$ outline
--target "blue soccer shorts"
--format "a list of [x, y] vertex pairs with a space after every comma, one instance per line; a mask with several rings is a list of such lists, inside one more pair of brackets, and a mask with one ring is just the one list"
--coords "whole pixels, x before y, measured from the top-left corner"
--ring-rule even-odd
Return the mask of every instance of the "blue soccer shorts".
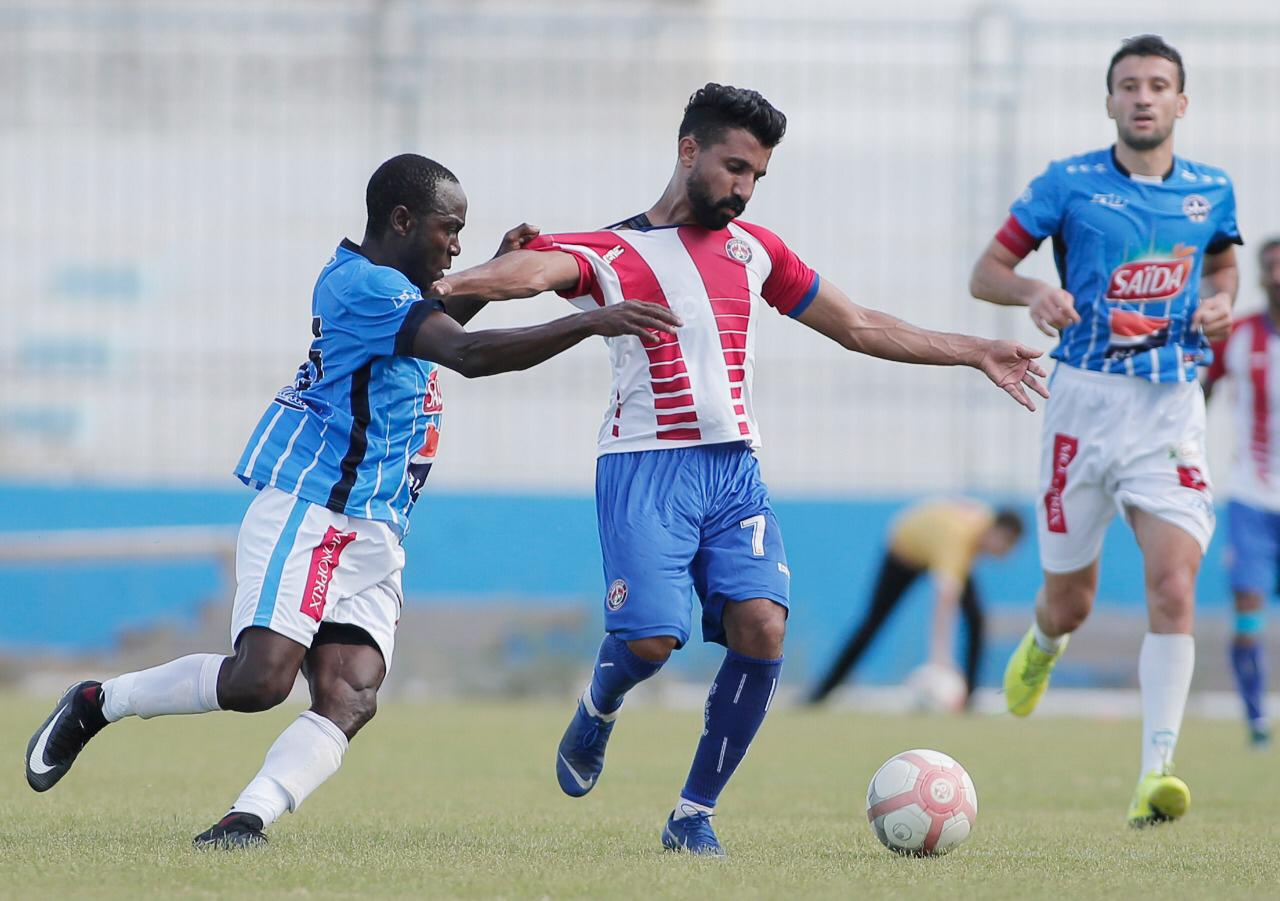
[[606, 591], [604, 602], [606, 630], [627, 641], [656, 636], [674, 636], [682, 647], [690, 637], [693, 595], [701, 601], [703, 640], [726, 644], [722, 620], [725, 604], [763, 597], [789, 609], [790, 577], [782, 537], [753, 453], [743, 442], [602, 455], [597, 462], [596, 498]]
[[1258, 593], [1266, 597], [1277, 591], [1277, 561], [1280, 556], [1280, 513], [1260, 509], [1233, 500], [1228, 503], [1228, 537], [1227, 554], [1230, 583], [1233, 591]]

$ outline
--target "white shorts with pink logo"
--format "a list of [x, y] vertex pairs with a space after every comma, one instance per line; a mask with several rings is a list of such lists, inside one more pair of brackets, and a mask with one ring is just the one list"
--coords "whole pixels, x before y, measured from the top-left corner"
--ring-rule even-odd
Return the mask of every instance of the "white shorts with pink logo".
[[1115, 513], [1137, 508], [1179, 527], [1196, 539], [1204, 553], [1212, 536], [1215, 522], [1211, 484], [1205, 462], [1205, 403], [1199, 383], [1155, 383], [1133, 376], [1088, 371], [1060, 363], [1052, 375], [1042, 434], [1041, 492], [1036, 504], [1041, 565], [1047, 572], [1064, 573], [1084, 568], [1099, 556], [1106, 530]]
[[405, 557], [399, 536], [386, 523], [346, 516], [271, 487], [264, 487], [250, 505], [239, 529], [236, 560], [237, 586], [230, 629], [234, 644], [247, 627], [264, 627], [309, 647], [322, 623], [346, 624], [361, 628], [373, 638], [390, 669], [396, 628], [403, 602], [400, 580]]

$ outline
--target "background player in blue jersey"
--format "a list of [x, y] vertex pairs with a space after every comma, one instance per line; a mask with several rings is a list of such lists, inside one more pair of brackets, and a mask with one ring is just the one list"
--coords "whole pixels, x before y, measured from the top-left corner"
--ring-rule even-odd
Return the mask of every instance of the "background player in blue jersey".
[[552, 289], [590, 309], [637, 297], [669, 303], [687, 322], [679, 337], [648, 357], [628, 338], [610, 342], [615, 396], [602, 431], [595, 488], [607, 589], [603, 602], [606, 631], [590, 681], [556, 752], [556, 773], [561, 789], [575, 798], [593, 790], [602, 771], [606, 746], [628, 690], [656, 674], [672, 653], [690, 638], [693, 594], [699, 598], [703, 639], [727, 646], [724, 660], [707, 696], [704, 725], [685, 784], [661, 834], [665, 848], [719, 856], [724, 852], [710, 822], [718, 799], [762, 724], [780, 679], [790, 580], [782, 539], [754, 454], [758, 439], [746, 413], [750, 401], [749, 340], [734, 345], [729, 339], [746, 335], [766, 303], [851, 350], [904, 362], [973, 366], [1031, 410], [1030, 390], [1043, 394], [1036, 351], [1019, 344], [931, 332], [853, 303], [831, 282], [820, 278], [768, 230], [738, 221], [785, 130], [786, 118], [755, 91], [708, 83], [691, 98], [679, 128], [676, 166], [662, 197], [647, 212], [607, 230], [542, 238], [530, 249], [447, 278], [440, 287], [450, 298], [531, 296]]
[[[1193, 619], [1195, 578], [1215, 524], [1211, 490], [1204, 459], [1204, 402], [1194, 369], [1210, 360], [1208, 341], [1226, 337], [1238, 281], [1233, 246], [1240, 243], [1231, 181], [1222, 170], [1173, 155], [1173, 129], [1188, 107], [1180, 54], [1157, 36], [1145, 35], [1124, 42], [1107, 69], [1107, 109], [1118, 130], [1114, 146], [1053, 163], [1012, 206], [1012, 214], [975, 266], [970, 286], [974, 296], [1000, 304], [1026, 306], [1040, 330], [1060, 336], [1044, 424], [1038, 529], [1044, 580], [1033, 624], [1005, 670], [1005, 693], [1010, 711], [1022, 717], [1033, 711], [1072, 632], [1084, 622], [1095, 600], [1102, 537], [1117, 508], [1127, 517], [1143, 553], [1150, 627], [1138, 658], [1143, 714], [1142, 763], [1128, 818], [1136, 826], [1180, 817], [1189, 805], [1189, 789], [1172, 774], [1173, 756], [1194, 667]], [[1018, 276], [1014, 267], [1045, 238], [1052, 238], [1061, 286]]]
[[[368, 222], [361, 245], [344, 239], [320, 274], [312, 297], [310, 353], [291, 384], [278, 393], [251, 436], [235, 472], [258, 491], [242, 522], [237, 547], [237, 585], [232, 621], [233, 655], [195, 654], [150, 669], [71, 686], [28, 744], [26, 768], [29, 785], [47, 791], [65, 775], [83, 746], [108, 723], [124, 718], [230, 710], [250, 712], [271, 708], [286, 699], [300, 670], [309, 682], [312, 704], [273, 744], [260, 770], [220, 822], [194, 839], [197, 845], [249, 845], [265, 842], [264, 827], [301, 802], [338, 769], [349, 741], [375, 713], [376, 694], [390, 665], [401, 604], [402, 538], [413, 503], [436, 453], [442, 409], [437, 363], [470, 377], [528, 368], [594, 335], [631, 335], [644, 342], [680, 324], [677, 316], [653, 304], [633, 303], [572, 316], [536, 327], [467, 333], [435, 299], [423, 299], [420, 288], [438, 279], [458, 254], [468, 204], [455, 176], [433, 160], [408, 153], [388, 160], [372, 175], [367, 191]], [[525, 226], [508, 233], [500, 251], [513, 249], [537, 230]]]

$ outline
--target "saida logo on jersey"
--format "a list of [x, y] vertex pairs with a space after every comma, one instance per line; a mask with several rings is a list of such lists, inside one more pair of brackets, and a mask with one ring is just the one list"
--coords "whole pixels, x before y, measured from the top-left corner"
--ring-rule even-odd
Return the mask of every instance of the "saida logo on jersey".
[[1116, 305], [1109, 310], [1110, 341], [1106, 353], [1107, 357], [1125, 357], [1137, 352], [1165, 345], [1168, 341], [1170, 320], [1169, 315], [1155, 316], [1143, 312], [1142, 305], [1156, 303], [1164, 308], [1160, 311], [1167, 314], [1169, 303], [1185, 290], [1194, 265], [1194, 249], [1178, 246], [1170, 258], [1145, 259], [1121, 264], [1110, 275], [1105, 300]]

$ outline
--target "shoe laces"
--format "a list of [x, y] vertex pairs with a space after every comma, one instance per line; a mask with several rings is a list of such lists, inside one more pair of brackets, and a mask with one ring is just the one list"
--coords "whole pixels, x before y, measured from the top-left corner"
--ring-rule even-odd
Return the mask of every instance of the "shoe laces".
[[699, 844], [706, 843], [718, 845], [718, 841], [711, 824], [711, 819], [716, 814], [703, 811], [697, 811], [674, 822], [685, 824], [681, 827], [688, 839], [685, 844]]
[[1044, 651], [1037, 646], [1032, 649], [1035, 653], [1027, 654], [1027, 660], [1023, 673], [1023, 682], [1032, 682], [1052, 666], [1056, 658], [1055, 654]]

